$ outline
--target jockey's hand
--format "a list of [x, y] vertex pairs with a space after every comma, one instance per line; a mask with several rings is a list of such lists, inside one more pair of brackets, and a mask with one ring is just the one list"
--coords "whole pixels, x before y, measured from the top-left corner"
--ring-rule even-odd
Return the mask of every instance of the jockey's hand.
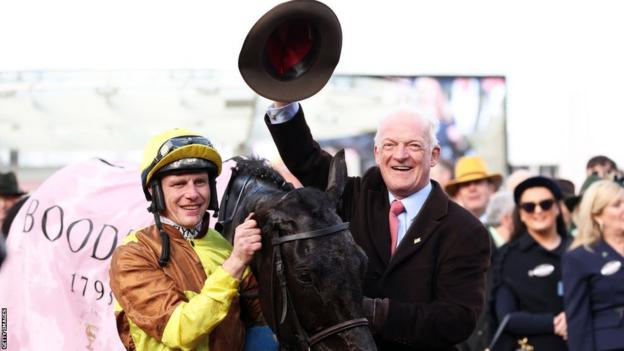
[[223, 264], [223, 268], [236, 278], [241, 280], [244, 270], [251, 260], [255, 252], [261, 248], [261, 232], [257, 225], [256, 221], [252, 219], [253, 213], [250, 213], [244, 221], [244, 222], [236, 227], [233, 242], [233, 249], [231, 255]]

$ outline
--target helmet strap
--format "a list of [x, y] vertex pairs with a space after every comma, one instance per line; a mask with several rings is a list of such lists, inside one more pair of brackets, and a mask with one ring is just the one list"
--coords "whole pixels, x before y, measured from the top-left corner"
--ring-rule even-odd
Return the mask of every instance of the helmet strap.
[[162, 224], [160, 220], [160, 216], [158, 213], [154, 213], [154, 217], [156, 226], [158, 228], [161, 239], [161, 254], [158, 262], [161, 267], [165, 267], [169, 261], [170, 257], [170, 246], [169, 237], [167, 233], [163, 230]]
[[151, 206], [147, 209], [156, 215], [160, 214], [160, 212], [164, 211], [166, 207], [165, 205], [164, 196], [161, 185], [160, 181], [160, 177], [156, 177], [150, 182], [150, 186], [152, 190], [152, 199]]
[[152, 194], [152, 200], [150, 205], [147, 210], [152, 213], [154, 217], [155, 224], [159, 232], [161, 239], [161, 254], [159, 258], [159, 265], [162, 267], [166, 266], [170, 258], [170, 243], [168, 234], [164, 230], [160, 218], [160, 212], [165, 210], [164, 195], [160, 183], [160, 179], [156, 176], [150, 183]]
[[216, 185], [216, 181], [214, 178], [217, 176], [214, 174], [209, 172], [209, 176], [210, 196], [210, 202], [208, 208], [208, 210], [212, 210], [213, 212], [212, 218], [217, 218], [218, 216], [219, 211], [218, 198], [218, 194]]

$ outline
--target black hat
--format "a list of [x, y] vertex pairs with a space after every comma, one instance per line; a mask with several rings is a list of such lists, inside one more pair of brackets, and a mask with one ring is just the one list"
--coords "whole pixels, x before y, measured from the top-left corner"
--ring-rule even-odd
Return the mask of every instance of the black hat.
[[573, 182], [567, 179], [559, 178], [554, 178], [555, 181], [561, 189], [563, 197], [564, 200], [569, 198], [575, 196], [575, 186]]
[[514, 200], [516, 204], [519, 204], [521, 196], [527, 189], [537, 187], [544, 187], [548, 189], [552, 193], [556, 200], [561, 200], [563, 197], [562, 191], [555, 181], [550, 178], [542, 176], [535, 176], [527, 179], [522, 182], [515, 187], [514, 192]]
[[17, 179], [15, 173], [11, 172], [5, 173], [0, 173], [0, 196], [17, 196], [25, 194], [25, 192], [19, 189], [18, 186]]
[[342, 34], [340, 24], [334, 12], [326, 5], [314, 0], [294, 0], [277, 5], [261, 17], [253, 26], [246, 37], [240, 52], [238, 66], [244, 80], [256, 93], [271, 100], [287, 102], [298, 101], [316, 94], [329, 80], [340, 58], [342, 42]]
[[585, 191], [595, 182], [603, 179], [596, 174], [592, 174], [586, 178], [581, 187], [578, 195], [569, 197], [564, 200], [564, 202], [569, 211], [573, 211], [580, 202]]

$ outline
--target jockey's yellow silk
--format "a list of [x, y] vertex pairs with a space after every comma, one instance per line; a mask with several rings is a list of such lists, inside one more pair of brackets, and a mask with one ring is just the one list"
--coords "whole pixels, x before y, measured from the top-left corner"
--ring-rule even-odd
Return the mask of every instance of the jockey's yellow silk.
[[[210, 341], [209, 336], [213, 329], [219, 325], [228, 314], [234, 298], [238, 299], [238, 290], [240, 282], [222, 268], [222, 264], [230, 254], [233, 247], [217, 232], [210, 229], [204, 237], [193, 240], [193, 249], [199, 258], [202, 266], [207, 277], [199, 293], [192, 291], [184, 291], [187, 300], [178, 303], [166, 322], [160, 341], [137, 326], [137, 323], [129, 318], [130, 334], [137, 351], [156, 351], [177, 349], [184, 350], [209, 350]], [[137, 232], [133, 232], [124, 240], [124, 244], [138, 242]], [[246, 269], [242, 280], [248, 277], [250, 270]], [[122, 310], [120, 305], [116, 303], [115, 311], [118, 312]]]

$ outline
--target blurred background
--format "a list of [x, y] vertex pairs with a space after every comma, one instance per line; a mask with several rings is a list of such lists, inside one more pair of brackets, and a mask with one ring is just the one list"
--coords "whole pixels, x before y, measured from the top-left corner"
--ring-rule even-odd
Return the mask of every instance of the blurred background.
[[[619, 47], [624, 27], [616, 1], [398, 1], [362, 1], [326, 0], [341, 22], [343, 33], [342, 56], [334, 76], [321, 92], [302, 103], [314, 135], [326, 148], [348, 148], [350, 174], [357, 174], [371, 165], [372, 136], [380, 116], [399, 105], [414, 105], [438, 119], [442, 125], [438, 135], [443, 147], [442, 157], [452, 162], [466, 153], [483, 156], [491, 170], [505, 174], [520, 168], [570, 179], [579, 187], [585, 176], [585, 163], [592, 155], [605, 154], [620, 164], [624, 159], [624, 150], [619, 146], [624, 110], [620, 96], [624, 73], [624, 54]], [[0, 3], [0, 171], [16, 171], [23, 189], [32, 190], [57, 169], [72, 162], [91, 157], [139, 162], [142, 147], [149, 137], [169, 127], [187, 127], [210, 137], [226, 159], [236, 154], [256, 153], [278, 163], [278, 157], [261, 118], [270, 102], [257, 96], [243, 81], [237, 69], [238, 54], [244, 38], [256, 19], [280, 1], [134, 1], [8, 0]]]

